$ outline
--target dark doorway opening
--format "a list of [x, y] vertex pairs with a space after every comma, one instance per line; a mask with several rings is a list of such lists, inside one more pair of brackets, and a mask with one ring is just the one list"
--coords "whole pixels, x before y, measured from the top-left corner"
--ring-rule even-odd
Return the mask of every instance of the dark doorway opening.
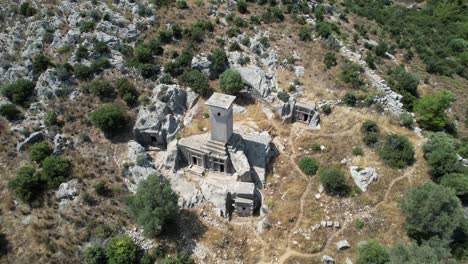
[[220, 172], [223, 172], [224, 174], [224, 165], [222, 164], [220, 164]]

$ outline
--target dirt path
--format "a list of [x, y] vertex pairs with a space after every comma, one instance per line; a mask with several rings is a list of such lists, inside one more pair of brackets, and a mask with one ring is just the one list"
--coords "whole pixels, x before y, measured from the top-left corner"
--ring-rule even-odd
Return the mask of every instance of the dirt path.
[[[278, 263], [283, 264], [291, 257], [312, 258], [319, 257], [331, 247], [332, 243], [336, 237], [344, 232], [348, 226], [363, 216], [366, 212], [356, 214], [350, 219], [344, 223], [340, 229], [334, 232], [328, 237], [324, 246], [319, 252], [313, 253], [303, 253], [291, 248], [292, 238], [294, 233], [299, 227], [302, 221], [304, 210], [304, 206], [305, 200], [310, 192], [312, 185], [311, 178], [302, 172], [295, 160], [300, 154], [297, 153], [297, 148], [294, 143], [294, 138], [298, 135], [297, 131], [293, 128], [288, 139], [289, 147], [291, 151], [290, 157], [290, 161], [294, 168], [308, 183], [306, 188], [300, 199], [300, 210], [295, 225], [289, 232], [287, 246], [283, 254], [278, 257]], [[411, 181], [411, 177], [414, 173], [416, 167], [412, 166], [411, 168], [405, 171], [404, 175], [394, 179], [390, 183], [385, 193], [384, 199], [375, 205], [370, 211], [376, 211], [380, 205], [388, 203], [388, 200], [393, 187], [399, 181], [407, 179]], [[265, 252], [263, 250], [263, 259], [258, 263], [264, 263], [265, 259], [264, 256]], [[346, 134], [343, 132], [339, 132], [335, 134]]]

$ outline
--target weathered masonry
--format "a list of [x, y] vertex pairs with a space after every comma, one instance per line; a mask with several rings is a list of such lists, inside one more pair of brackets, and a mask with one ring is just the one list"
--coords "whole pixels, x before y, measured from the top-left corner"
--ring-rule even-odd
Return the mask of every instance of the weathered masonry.
[[289, 102], [283, 103], [278, 110], [280, 114], [285, 121], [294, 122], [299, 122], [307, 124], [311, 128], [320, 128], [320, 115], [315, 104], [305, 100], [295, 101], [297, 100], [290, 100]]
[[210, 117], [211, 133], [189, 136], [178, 141], [178, 150], [181, 155], [179, 161], [182, 166], [186, 165], [191, 173], [202, 179], [205, 185], [209, 189], [212, 203], [222, 216], [229, 218], [234, 211], [240, 216], [252, 216], [256, 210], [260, 208], [262, 201], [259, 189], [263, 187], [266, 173], [266, 166], [274, 150], [271, 146], [271, 138], [266, 132], [258, 133], [240, 133], [234, 132], [233, 123], [233, 104], [236, 97], [215, 92], [206, 103], [209, 109]]

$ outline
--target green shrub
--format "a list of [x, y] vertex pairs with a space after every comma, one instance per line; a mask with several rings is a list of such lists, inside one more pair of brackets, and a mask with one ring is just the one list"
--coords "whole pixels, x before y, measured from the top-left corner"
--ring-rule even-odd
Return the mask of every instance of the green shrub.
[[84, 252], [84, 259], [86, 263], [87, 264], [105, 264], [108, 262], [107, 261], [104, 249], [102, 247], [98, 246], [90, 246], [92, 247], [88, 247]]
[[184, 0], [178, 0], [176, 3], [177, 8], [182, 9], [188, 9], [189, 7], [186, 1]]
[[361, 127], [361, 131], [363, 135], [363, 141], [366, 145], [371, 147], [376, 145], [378, 143], [379, 139], [379, 130], [378, 125], [374, 121], [368, 120], [363, 123]]
[[6, 118], [10, 121], [12, 121], [20, 119], [22, 116], [22, 114], [20, 110], [13, 104], [4, 104], [0, 106], [0, 115], [5, 117]]
[[92, 73], [96, 74], [100, 73], [104, 71], [104, 69], [107, 69], [111, 67], [111, 63], [110, 63], [109, 59], [108, 59], [104, 57], [101, 57], [93, 61], [90, 67]]
[[328, 104], [324, 104], [321, 108], [322, 111], [327, 115], [329, 115], [332, 111], [332, 109], [330, 105]]
[[89, 32], [94, 31], [96, 24], [94, 21], [87, 21], [83, 22], [80, 26], [80, 29], [81, 33], [85, 33]]
[[150, 63], [153, 61], [153, 57], [152, 50], [149, 48], [143, 45], [138, 45], [134, 50], [134, 57], [138, 63], [143, 63], [141, 64]]
[[132, 105], [136, 104], [139, 94], [136, 88], [132, 82], [131, 82], [126, 78], [122, 78], [117, 80], [115, 84], [118, 92], [119, 94], [126, 103], [131, 106]]
[[375, 53], [377, 56], [384, 57], [386, 56], [386, 52], [388, 52], [388, 45], [382, 40], [380, 40], [378, 44], [375, 48]]
[[328, 51], [325, 55], [324, 59], [324, 63], [327, 69], [331, 69], [330, 68], [337, 65], [335, 52]]
[[108, 260], [108, 264], [123, 264], [136, 263], [137, 258], [138, 248], [134, 243], [130, 237], [126, 235], [122, 235], [120, 236], [114, 237], [110, 240], [106, 250], [106, 255]]
[[240, 43], [234, 42], [230, 45], [229, 50], [230, 51], [242, 51], [242, 49], [240, 45], [238, 44]]
[[76, 78], [80, 80], [88, 80], [93, 78], [94, 74], [93, 70], [90, 67], [83, 64], [76, 64], [74, 67], [74, 73]]
[[60, 184], [64, 182], [70, 176], [71, 172], [71, 163], [69, 160], [59, 157], [48, 157], [43, 160], [42, 165], [42, 177], [46, 182], [49, 189], [54, 189], [58, 188]]
[[265, 13], [262, 14], [262, 21], [266, 23], [278, 22], [282, 22], [283, 21], [285, 17], [282, 11], [279, 7], [275, 6], [271, 7], [268, 7]]
[[16, 197], [17, 197], [23, 201], [28, 202], [32, 201], [37, 195], [40, 192], [42, 184], [39, 177], [36, 173], [34, 167], [22, 167], [16, 172], [16, 177], [9, 181], [9, 188], [12, 189]]
[[139, 70], [143, 78], [148, 79], [152, 79], [156, 77], [160, 72], [160, 66], [155, 64], [140, 64], [138, 67]]
[[32, 95], [34, 91], [35, 85], [34, 83], [28, 80], [22, 79], [20, 79], [16, 81], [16, 82], [5, 85], [1, 88], [1, 94], [6, 97], [11, 101], [16, 104], [24, 104], [27, 99]]
[[46, 71], [48, 67], [52, 65], [50, 58], [43, 53], [41, 52], [34, 56], [32, 60], [32, 66], [33, 70], [36, 74], [40, 74]]
[[345, 104], [351, 107], [354, 107], [356, 105], [357, 101], [356, 95], [352, 93], [346, 93], [342, 100]]
[[361, 75], [364, 71], [364, 69], [358, 64], [350, 62], [346, 62], [342, 67], [342, 71], [340, 77], [340, 78], [344, 83], [349, 84], [352, 88], [356, 89], [360, 89], [364, 84], [364, 82], [362, 78], [361, 79]]
[[36, 9], [34, 7], [33, 8], [29, 2], [25, 2], [21, 4], [19, 8], [19, 13], [24, 16], [28, 17], [32, 16], [36, 13]]
[[137, 223], [143, 227], [145, 236], [150, 237], [154, 237], [160, 235], [162, 231], [166, 229], [167, 224], [174, 220], [178, 212], [178, 196], [171, 188], [169, 181], [164, 177], [156, 175], [150, 175], [147, 179], [140, 182], [137, 191], [134, 195], [129, 197], [127, 202], [130, 215], [134, 218]]
[[400, 114], [400, 124], [404, 127], [411, 129], [412, 129], [414, 124], [414, 120], [412, 115], [406, 112]]
[[66, 64], [57, 64], [55, 70], [56, 70], [56, 74], [59, 80], [63, 82], [68, 82], [73, 73], [73, 66], [72, 66], [68, 63], [64, 63]]
[[319, 36], [320, 36], [323, 38], [327, 38], [331, 35], [332, 31], [332, 28], [330, 24], [325, 22], [321, 22], [316, 24], [316, 30]]
[[363, 228], [365, 224], [363, 220], [359, 219], [358, 218], [355, 222], [355, 226], [357, 229], [361, 229]]
[[462, 207], [460, 201], [456, 196], [454, 190], [427, 181], [426, 183], [412, 189], [405, 193], [400, 203], [403, 212], [406, 217], [405, 228], [409, 236], [419, 241], [423, 240], [427, 240], [433, 237], [437, 237], [443, 239], [450, 239], [457, 227], [459, 227], [464, 220]]
[[327, 167], [329, 168], [324, 168], [319, 171], [320, 177], [320, 182], [323, 186], [325, 191], [330, 194], [345, 194], [349, 191], [348, 188], [349, 188], [346, 184], [345, 173], [338, 168], [336, 167]]
[[299, 35], [300, 40], [305, 41], [311, 41], [312, 39], [312, 28], [308, 25], [304, 25], [300, 28]]
[[363, 148], [357, 147], [353, 147], [352, 151], [355, 156], [362, 156], [364, 153], [362, 149]]
[[121, 131], [126, 125], [126, 116], [124, 110], [117, 105], [109, 104], [110, 105], [105, 105], [101, 107], [96, 110], [90, 115], [90, 119], [92, 123], [107, 135], [112, 135]]
[[[400, 242], [391, 249], [390, 254], [390, 264], [410, 264], [417, 263], [432, 264], [447, 263], [451, 263], [451, 261], [446, 261], [451, 255], [450, 249], [445, 241], [433, 239], [428, 242], [424, 242], [419, 245], [414, 242], [410, 245], [405, 245], [404, 243]], [[453, 262], [454, 264], [457, 262]]]
[[106, 43], [101, 41], [97, 41], [94, 46], [94, 49], [97, 54], [101, 55], [105, 54], [110, 53], [110, 50]]
[[324, 17], [325, 13], [326, 15], [326, 10], [324, 6], [320, 4], [318, 5], [317, 5], [314, 11], [314, 14], [317, 20], [319, 21], [323, 21]]
[[187, 254], [176, 254], [178, 255], [170, 256], [166, 256], [161, 262], [161, 264], [192, 264], [193, 262], [192, 258]]
[[204, 96], [208, 94], [210, 90], [209, 81], [207, 76], [199, 71], [194, 69], [190, 70], [186, 70], [180, 79], [181, 79], [182, 83], [186, 84], [188, 86], [195, 92], [200, 95]]
[[468, 193], [468, 173], [450, 173], [452, 174], [447, 174], [443, 176], [440, 182], [443, 186], [451, 188], [455, 190], [456, 194], [456, 195], [461, 196], [467, 195]]
[[420, 81], [417, 77], [412, 74], [405, 71], [404, 67], [400, 66], [395, 68], [391, 70], [390, 76], [387, 80], [388, 85], [395, 91], [399, 93], [403, 96], [402, 101], [404, 106], [407, 110], [412, 111], [415, 102], [419, 96], [417, 89]]
[[456, 150], [455, 142], [453, 138], [447, 134], [441, 132], [431, 134], [428, 140], [423, 147], [424, 153], [424, 157], [426, 158], [429, 169], [429, 173], [434, 181], [438, 182], [444, 175], [454, 173], [462, 173], [464, 170], [462, 165], [460, 161], [458, 161]]
[[248, 8], [247, 2], [244, 0], [240, 0], [236, 3], [238, 11], [243, 14], [248, 12], [247, 8]]
[[53, 153], [53, 149], [47, 142], [43, 141], [42, 142], [34, 143], [29, 149], [29, 156], [30, 160], [39, 163], [43, 162], [42, 161]]
[[89, 86], [90, 91], [93, 95], [97, 96], [102, 100], [114, 99], [116, 93], [114, 85], [109, 81], [107, 80], [102, 79], [98, 79], [91, 82]]
[[217, 78], [220, 74], [221, 74], [226, 70], [228, 65], [228, 61], [226, 53], [221, 49], [216, 49], [211, 52], [211, 53], [208, 57], [208, 58], [211, 63], [211, 69]]
[[241, 76], [239, 72], [235, 70], [226, 70], [225, 72], [220, 75], [220, 87], [223, 92], [229, 94], [234, 94], [240, 91], [244, 88], [244, 84]]
[[415, 160], [414, 155], [414, 150], [413, 146], [410, 142], [407, 137], [403, 135], [391, 134], [387, 134], [385, 137], [385, 141], [383, 146], [379, 153], [380, 156], [386, 164], [393, 168], [398, 168], [400, 169], [413, 164]]
[[109, 190], [106, 185], [104, 181], [100, 181], [94, 185], [94, 189], [97, 194], [103, 196], [107, 195], [109, 191]]
[[445, 110], [449, 108], [454, 98], [453, 94], [447, 91], [439, 91], [441, 92], [436, 92], [430, 95], [427, 95], [415, 102], [414, 109], [417, 118], [418, 124], [422, 127], [426, 129], [435, 131], [439, 131], [445, 128], [451, 124], [451, 122], [446, 113]]
[[305, 157], [301, 159], [299, 163], [299, 166], [304, 173], [308, 175], [314, 175], [317, 171], [319, 166], [319, 162], [315, 159], [313, 158]]
[[284, 102], [288, 102], [290, 97], [288, 93], [284, 91], [279, 91], [281, 92], [278, 92], [277, 96], [280, 100]]
[[369, 240], [363, 244], [358, 247], [358, 256], [356, 260], [356, 264], [387, 264], [390, 259], [388, 251], [385, 247], [378, 242], [373, 240]]
[[48, 127], [58, 125], [59, 123], [58, 119], [58, 115], [55, 112], [51, 111], [52, 112], [48, 112], [45, 119], [45, 123]]

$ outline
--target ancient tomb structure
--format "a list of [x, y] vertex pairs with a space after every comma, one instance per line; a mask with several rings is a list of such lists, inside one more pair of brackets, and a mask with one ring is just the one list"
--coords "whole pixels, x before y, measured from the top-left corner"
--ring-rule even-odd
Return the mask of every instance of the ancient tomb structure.
[[290, 122], [299, 122], [307, 124], [311, 128], [316, 129], [320, 128], [320, 116], [316, 105], [312, 103], [307, 100], [302, 99], [302, 100], [291, 99], [285, 103], [281, 102], [281, 106], [279, 107], [278, 111], [284, 120]]
[[205, 104], [209, 107], [211, 133], [190, 136], [179, 140], [178, 149], [180, 154], [179, 165], [187, 167], [190, 173], [198, 176], [205, 196], [219, 211], [222, 216], [229, 217], [234, 211], [241, 216], [252, 216], [261, 206], [261, 196], [259, 189], [263, 188], [267, 165], [274, 151], [271, 145], [271, 138], [266, 132], [260, 133], [247, 133], [243, 131], [234, 131], [233, 120], [233, 110], [234, 96], [218, 93], [214, 93]]

